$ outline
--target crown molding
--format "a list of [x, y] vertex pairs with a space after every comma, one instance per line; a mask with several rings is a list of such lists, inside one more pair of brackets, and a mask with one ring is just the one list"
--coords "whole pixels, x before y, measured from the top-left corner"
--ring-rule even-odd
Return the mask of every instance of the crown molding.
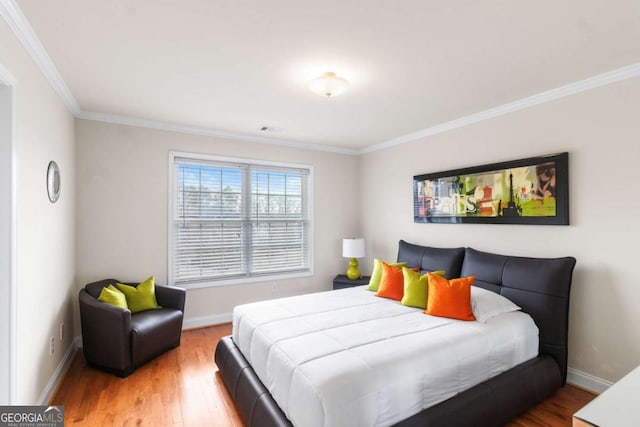
[[76, 118], [176, 132], [216, 137], [302, 149], [352, 155], [359, 155], [381, 150], [469, 125], [492, 118], [501, 116], [613, 83], [633, 78], [640, 77], [640, 63], [633, 64], [531, 96], [476, 113], [456, 119], [363, 148], [350, 148], [263, 137], [224, 131], [209, 128], [88, 111], [82, 109], [68, 87], [24, 15], [14, 0], [0, 0], [0, 13], [61, 98], [68, 109]]
[[377, 144], [361, 149], [360, 154], [377, 151], [413, 141], [462, 127], [492, 118], [501, 116], [562, 98], [617, 82], [633, 78], [640, 77], [640, 63], [635, 63], [627, 66], [543, 92], [486, 110], [453, 120]]
[[205, 127], [192, 126], [175, 123], [117, 115], [102, 113], [90, 112], [82, 110], [74, 116], [80, 119], [132, 126], [158, 130], [214, 137], [228, 139], [287, 147], [308, 150], [328, 152], [351, 155], [358, 155], [360, 150], [327, 145], [307, 143], [296, 141], [270, 138], [252, 135], [223, 131]]
[[80, 111], [80, 106], [63, 79], [36, 34], [19, 7], [14, 0], [0, 0], [0, 13], [19, 40], [48, 80], [53, 88], [58, 94], [69, 111], [75, 116]]
[[269, 138], [231, 132], [222, 131], [210, 128], [184, 125], [180, 124], [79, 110], [74, 116], [82, 119], [168, 131], [208, 136], [289, 147], [309, 150], [329, 152], [351, 155], [360, 155], [385, 149], [466, 126], [489, 119], [505, 115], [603, 86], [633, 78], [640, 77], [640, 63], [636, 63], [627, 66], [543, 92], [509, 103], [453, 120], [374, 145], [358, 149]]

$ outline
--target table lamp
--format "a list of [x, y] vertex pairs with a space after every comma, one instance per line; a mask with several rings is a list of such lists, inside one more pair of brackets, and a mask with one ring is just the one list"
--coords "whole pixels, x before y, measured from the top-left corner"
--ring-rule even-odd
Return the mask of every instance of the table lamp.
[[356, 258], [361, 258], [365, 256], [365, 243], [363, 238], [345, 238], [343, 241], [343, 257], [347, 258], [351, 258], [349, 262], [349, 267], [345, 275], [352, 280], [358, 280], [362, 275], [358, 269], [358, 263]]

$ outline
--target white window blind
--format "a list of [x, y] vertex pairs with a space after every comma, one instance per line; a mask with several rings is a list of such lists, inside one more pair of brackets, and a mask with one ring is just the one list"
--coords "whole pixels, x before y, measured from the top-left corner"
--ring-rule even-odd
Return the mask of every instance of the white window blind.
[[310, 271], [308, 196], [308, 169], [283, 167], [245, 163], [210, 161], [185, 157], [174, 157], [173, 164], [174, 189], [173, 193], [171, 262], [173, 283], [179, 284]]

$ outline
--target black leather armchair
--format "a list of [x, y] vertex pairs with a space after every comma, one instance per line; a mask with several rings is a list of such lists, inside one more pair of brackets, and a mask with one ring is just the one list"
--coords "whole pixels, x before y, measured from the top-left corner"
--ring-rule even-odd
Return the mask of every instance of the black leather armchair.
[[[122, 378], [128, 376], [138, 367], [151, 359], [168, 350], [180, 345], [185, 299], [186, 293], [184, 289], [155, 285], [156, 302], [163, 308], [132, 314], [130, 310], [124, 309], [102, 302], [97, 299], [102, 289], [110, 284], [114, 285], [120, 281], [113, 279], [107, 279], [88, 284], [79, 292], [79, 301], [84, 357], [89, 364], [100, 369], [114, 373]], [[127, 283], [133, 286], [138, 284]]]

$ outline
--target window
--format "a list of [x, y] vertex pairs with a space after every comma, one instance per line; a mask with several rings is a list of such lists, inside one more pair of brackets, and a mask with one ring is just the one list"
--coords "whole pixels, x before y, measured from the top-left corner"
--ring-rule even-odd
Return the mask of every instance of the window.
[[260, 164], [234, 159], [221, 159], [182, 153], [170, 153], [171, 178], [170, 215], [169, 276], [172, 284], [184, 286], [206, 283], [215, 284], [252, 280], [265, 280], [275, 275], [311, 274], [310, 227], [309, 209], [310, 167], [266, 163]]

